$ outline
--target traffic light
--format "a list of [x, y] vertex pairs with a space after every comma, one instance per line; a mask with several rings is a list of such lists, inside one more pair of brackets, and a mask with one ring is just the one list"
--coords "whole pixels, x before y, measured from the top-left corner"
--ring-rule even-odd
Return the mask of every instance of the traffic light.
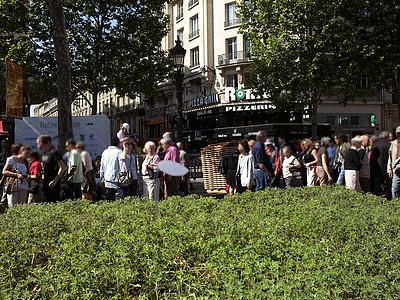
[[375, 127], [375, 117], [376, 117], [374, 113], [372, 116], [371, 114], [370, 121], [371, 123], [371, 127]]
[[343, 125], [349, 124], [348, 123], [348, 118], [344, 116], [343, 116], [339, 118], [339, 123]]

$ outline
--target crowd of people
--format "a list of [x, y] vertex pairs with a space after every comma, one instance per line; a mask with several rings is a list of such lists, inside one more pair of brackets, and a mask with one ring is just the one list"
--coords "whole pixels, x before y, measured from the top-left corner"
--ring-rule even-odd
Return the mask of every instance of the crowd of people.
[[[190, 175], [173, 176], [160, 172], [157, 164], [161, 161], [173, 161], [189, 168], [189, 157], [183, 149], [182, 142], [175, 143], [170, 132], [165, 133], [157, 146], [154, 142], [148, 141], [144, 146], [142, 160], [138, 160], [138, 148], [135, 142], [126, 136], [129, 132], [129, 124], [123, 123], [118, 133], [111, 140], [111, 144], [102, 154], [93, 160], [82, 142], [76, 142], [71, 139], [66, 142], [67, 153], [63, 155], [52, 143], [51, 136], [43, 135], [38, 137], [36, 143], [40, 153], [32, 150], [26, 145], [15, 143], [8, 152], [3, 146], [1, 153], [5, 160], [0, 185], [4, 188], [0, 208], [11, 207], [26, 203], [53, 202], [65, 199], [87, 199], [94, 201], [105, 199], [112, 201], [138, 195], [138, 189], [142, 184], [144, 196], [155, 201], [175, 195], [187, 195]], [[235, 155], [221, 159], [219, 170], [226, 178], [227, 189], [231, 194], [243, 192], [247, 190], [259, 191], [272, 187], [319, 186], [336, 183], [359, 192], [369, 193], [390, 198], [400, 196], [400, 125], [396, 130], [397, 139], [392, 141], [392, 135], [388, 132], [381, 132], [378, 137], [366, 135], [356, 136], [349, 140], [345, 134], [336, 134], [333, 139], [323, 136], [318, 142], [307, 139], [299, 140], [297, 144], [289, 143], [284, 135], [278, 135], [275, 142], [268, 138], [264, 131], [257, 132], [256, 140], [244, 140], [239, 142]], [[66, 181], [62, 192], [61, 181]]]
[[340, 133], [335, 135], [333, 139], [329, 137], [323, 137], [319, 140], [313, 141], [307, 138], [299, 141], [296, 145], [289, 143], [284, 135], [277, 135], [275, 144], [273, 140], [267, 138], [266, 132], [260, 130], [256, 136], [256, 140], [246, 140], [240, 141], [235, 155], [221, 159], [219, 171], [226, 177], [227, 190], [232, 194], [243, 192], [247, 190], [260, 191], [270, 187], [320, 186], [335, 183], [345, 186], [350, 189], [365, 193], [369, 192], [379, 196], [384, 196], [388, 199], [400, 197], [400, 125], [396, 130], [397, 139], [393, 140], [392, 134], [383, 130], [378, 136], [358, 135], [350, 139], [345, 135]]
[[26, 145], [18, 143], [12, 145], [9, 154], [5, 161], [0, 184], [4, 190], [0, 206], [2, 212], [7, 207], [11, 208], [24, 203], [55, 202], [65, 199], [87, 199], [92, 201], [124, 199], [125, 197], [138, 195], [138, 188], [143, 185], [144, 196], [155, 201], [175, 195], [188, 195], [189, 173], [184, 176], [176, 177], [161, 173], [157, 164], [162, 160], [170, 160], [188, 167], [189, 161], [188, 155], [183, 149], [182, 143], [173, 143], [172, 134], [167, 132], [160, 141], [158, 149], [153, 141], [149, 141], [144, 145], [142, 161], [139, 157], [138, 147], [134, 141], [126, 136], [129, 132], [129, 125], [125, 123], [121, 125], [121, 130], [111, 140], [111, 144], [102, 154], [93, 160], [91, 156], [85, 149], [85, 145], [81, 142], [76, 142], [71, 139], [66, 142], [66, 148], [67, 152], [63, 155], [53, 144], [50, 136], [44, 135], [38, 137], [36, 143], [40, 153], [32, 150]]

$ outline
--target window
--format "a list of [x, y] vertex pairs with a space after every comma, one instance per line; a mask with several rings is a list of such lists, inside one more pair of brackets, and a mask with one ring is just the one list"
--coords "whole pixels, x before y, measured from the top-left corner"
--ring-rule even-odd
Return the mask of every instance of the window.
[[176, 6], [177, 11], [176, 14], [176, 20], [178, 21], [182, 19], [183, 17], [183, 1], [180, 1]]
[[233, 59], [237, 59], [237, 38], [235, 37], [233, 38], [227, 39], [226, 41], [227, 57], [228, 61], [232, 60]]
[[351, 116], [350, 121], [352, 126], [353, 125], [359, 125], [359, 116]]
[[199, 3], [199, 0], [189, 0], [189, 1], [188, 5], [189, 9], [195, 5]]
[[195, 48], [190, 50], [190, 67], [200, 66], [199, 59], [199, 47], [197, 47]]
[[334, 126], [335, 124], [336, 126], [336, 120], [335, 116], [327, 116], [327, 123], [328, 123]]
[[177, 39], [178, 37], [181, 42], [182, 48], [184, 45], [183, 41], [184, 37], [183, 35], [184, 29], [185, 28], [182, 28], [178, 30], [177, 33]]
[[237, 74], [232, 74], [234, 75], [227, 75], [226, 78], [226, 87], [232, 87], [236, 89], [238, 88], [238, 78]]
[[357, 89], [367, 89], [368, 87], [368, 78], [362, 78], [358, 84], [356, 86]]
[[195, 17], [190, 18], [190, 28], [189, 39], [192, 39], [198, 36], [199, 36], [199, 28], [198, 19], [198, 15], [193, 16]]
[[238, 25], [241, 23], [240, 20], [236, 19], [236, 6], [234, 3], [230, 3], [225, 6], [225, 27], [228, 27]]

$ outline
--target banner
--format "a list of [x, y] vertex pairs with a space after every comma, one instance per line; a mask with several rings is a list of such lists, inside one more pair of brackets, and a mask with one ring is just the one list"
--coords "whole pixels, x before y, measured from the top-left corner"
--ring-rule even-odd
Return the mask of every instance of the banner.
[[8, 60], [6, 62], [6, 113], [8, 117], [12, 117], [20, 119], [24, 118], [23, 117], [23, 68], [16, 64]]
[[[72, 116], [72, 123], [74, 138], [75, 142], [83, 142], [85, 146], [85, 150], [89, 152], [93, 160], [105, 150], [110, 144], [110, 122], [107, 116], [103, 115], [93, 115], [89, 116]], [[21, 120], [15, 120], [15, 142], [23, 143], [31, 147], [32, 151], [39, 151], [36, 144], [36, 140], [39, 135], [49, 135], [52, 139], [53, 145], [58, 146], [59, 139], [58, 134], [58, 117], [26, 117]]]

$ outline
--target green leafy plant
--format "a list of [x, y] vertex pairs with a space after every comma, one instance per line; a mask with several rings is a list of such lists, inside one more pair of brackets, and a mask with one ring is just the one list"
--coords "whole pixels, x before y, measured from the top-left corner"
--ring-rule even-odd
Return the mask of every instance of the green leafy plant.
[[383, 203], [379, 197], [359, 194], [341, 187], [317, 187], [280, 190], [272, 189], [265, 192], [228, 196], [221, 200], [193, 195], [184, 198], [176, 197], [160, 203], [160, 216], [156, 219], [153, 203], [135, 197], [121, 202], [91, 204], [87, 201], [68, 201], [64, 203], [24, 205], [10, 210], [0, 217], [0, 299], [312, 299], [395, 299], [399, 297], [400, 258], [399, 253], [399, 204], [397, 200]]

